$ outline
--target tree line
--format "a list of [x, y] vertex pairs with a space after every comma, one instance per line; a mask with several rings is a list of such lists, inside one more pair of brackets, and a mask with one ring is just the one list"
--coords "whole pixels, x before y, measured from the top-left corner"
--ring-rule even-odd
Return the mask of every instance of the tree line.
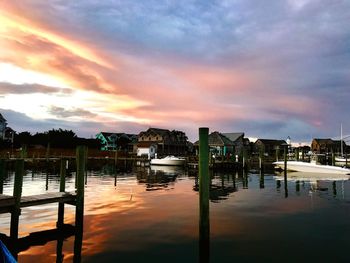
[[2, 148], [7, 147], [12, 147], [17, 148], [24, 147], [39, 147], [37, 146], [56, 148], [74, 148], [78, 145], [85, 145], [91, 148], [96, 148], [96, 149], [100, 147], [100, 142], [96, 139], [90, 138], [92, 139], [81, 138], [76, 135], [72, 130], [64, 130], [60, 128], [58, 129], [52, 129], [48, 131], [43, 132], [39, 132], [32, 134], [27, 131], [14, 134], [13, 138], [13, 142], [9, 141], [3, 141], [1, 144]]

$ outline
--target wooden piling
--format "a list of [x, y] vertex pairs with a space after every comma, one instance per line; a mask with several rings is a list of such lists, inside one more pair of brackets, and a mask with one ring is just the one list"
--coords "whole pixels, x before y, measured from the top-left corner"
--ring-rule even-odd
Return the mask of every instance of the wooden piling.
[[199, 201], [200, 205], [199, 210], [200, 217], [199, 224], [199, 235], [200, 257], [200, 262], [209, 262], [209, 246], [210, 234], [209, 211], [209, 189], [210, 185], [209, 170], [209, 151], [208, 140], [209, 128], [199, 128]]
[[15, 200], [15, 203], [11, 212], [10, 236], [14, 240], [18, 238], [18, 234], [20, 210], [20, 204], [22, 192], [23, 179], [24, 169], [24, 160], [22, 159], [17, 159], [15, 165], [15, 178], [14, 185], [13, 196]]
[[0, 194], [3, 194], [3, 184], [5, 179], [6, 171], [6, 161], [4, 159], [0, 159]]
[[[63, 158], [61, 159], [60, 168], [60, 183], [59, 190], [60, 192], [64, 192], [65, 190], [65, 186], [66, 168], [66, 164], [67, 160]], [[59, 227], [63, 226], [64, 222], [64, 203], [59, 203], [58, 206], [58, 214], [57, 227]]]
[[287, 146], [284, 146], [284, 174], [286, 177], [287, 173]]
[[86, 166], [86, 158], [87, 146], [78, 146], [76, 152], [76, 167], [77, 165], [76, 178], [77, 193], [76, 202], [76, 213], [75, 217], [76, 233], [74, 245], [74, 252], [75, 250], [73, 261], [76, 262], [81, 262], [81, 247], [83, 235], [83, 228], [84, 206], [84, 177]]
[[298, 161], [299, 161], [299, 149], [297, 149], [299, 148], [295, 149], [295, 160]]

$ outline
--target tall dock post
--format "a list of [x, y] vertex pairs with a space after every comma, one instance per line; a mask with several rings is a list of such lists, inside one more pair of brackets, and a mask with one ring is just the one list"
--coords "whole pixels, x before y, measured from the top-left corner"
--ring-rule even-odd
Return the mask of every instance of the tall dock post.
[[284, 149], [284, 174], [286, 177], [287, 173], [287, 147], [285, 144]]
[[3, 194], [3, 185], [6, 173], [6, 161], [4, 159], [0, 159], [0, 194]]
[[297, 147], [295, 150], [295, 160], [298, 161], [299, 161], [299, 150]]
[[22, 159], [17, 159], [15, 165], [15, 177], [13, 195], [15, 199], [15, 203], [11, 212], [11, 214], [10, 235], [11, 239], [15, 240], [18, 238], [18, 234], [20, 210], [20, 204], [22, 192], [23, 179], [24, 169], [24, 160]]
[[75, 220], [76, 230], [74, 246], [74, 257], [73, 262], [81, 262], [81, 253], [83, 234], [83, 228], [84, 206], [84, 178], [86, 166], [86, 158], [87, 146], [78, 146], [76, 152], [76, 164], [77, 168], [76, 175], [76, 185], [77, 189], [76, 206], [76, 213]]
[[[60, 185], [59, 190], [60, 192], [64, 192], [65, 190], [66, 164], [67, 160], [63, 158], [61, 158], [60, 167]], [[64, 203], [59, 203], [58, 208], [58, 216], [57, 227], [59, 227], [63, 226], [64, 222]]]
[[288, 145], [284, 145], [284, 182], [285, 198], [289, 197], [288, 196], [288, 190], [287, 173], [287, 149]]
[[200, 215], [199, 226], [199, 246], [200, 254], [199, 258], [200, 262], [209, 262], [209, 246], [210, 234], [209, 211], [209, 187], [210, 183], [209, 172], [209, 154], [208, 137], [209, 129], [204, 127], [199, 128], [199, 198], [200, 204], [199, 211]]
[[264, 154], [265, 150], [264, 147], [261, 147], [259, 151], [259, 169], [262, 170], [263, 170]]

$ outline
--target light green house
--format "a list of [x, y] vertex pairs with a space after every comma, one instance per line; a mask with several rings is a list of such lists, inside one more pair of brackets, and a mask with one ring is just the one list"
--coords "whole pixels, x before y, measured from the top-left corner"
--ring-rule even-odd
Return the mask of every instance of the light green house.
[[137, 143], [137, 135], [134, 134], [118, 133], [101, 132], [96, 135], [96, 139], [100, 140], [101, 146], [101, 150], [111, 151], [120, 150], [124, 150], [130, 152], [134, 152], [133, 145]]

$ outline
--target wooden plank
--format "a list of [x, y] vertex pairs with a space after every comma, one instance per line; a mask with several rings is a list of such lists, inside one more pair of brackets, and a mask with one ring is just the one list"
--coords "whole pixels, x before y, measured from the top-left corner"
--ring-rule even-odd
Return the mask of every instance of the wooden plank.
[[37, 195], [27, 196], [23, 196], [21, 199], [20, 207], [27, 207], [37, 205], [47, 204], [49, 203], [62, 202], [66, 203], [67, 202], [71, 203], [75, 201], [76, 197], [76, 193], [74, 192], [55, 192], [53, 193], [49, 193]]
[[5, 195], [1, 194], [0, 197], [0, 214], [3, 213], [7, 213], [11, 211], [11, 209], [15, 204], [15, 198], [12, 196]]
[[13, 206], [15, 203], [15, 198], [13, 196], [5, 195], [1, 194], [0, 197], [0, 207], [6, 207]]

